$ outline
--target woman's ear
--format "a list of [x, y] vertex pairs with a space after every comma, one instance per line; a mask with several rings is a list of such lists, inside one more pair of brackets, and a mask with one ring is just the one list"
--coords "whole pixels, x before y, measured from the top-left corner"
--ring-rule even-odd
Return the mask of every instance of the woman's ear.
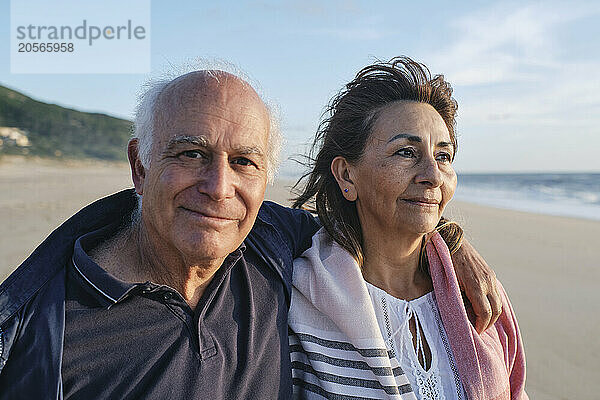
[[344, 198], [349, 201], [356, 201], [358, 197], [358, 192], [357, 194], [356, 188], [351, 178], [352, 174], [352, 168], [345, 158], [341, 156], [337, 156], [332, 160], [331, 165], [331, 171], [333, 175], [336, 180]]

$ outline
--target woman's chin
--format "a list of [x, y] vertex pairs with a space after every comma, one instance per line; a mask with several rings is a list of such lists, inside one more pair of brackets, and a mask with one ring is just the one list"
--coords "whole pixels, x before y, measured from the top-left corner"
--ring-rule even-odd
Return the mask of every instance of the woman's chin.
[[430, 233], [434, 231], [438, 223], [438, 219], [428, 218], [424, 219], [421, 219], [406, 221], [401, 228], [400, 234], [405, 233], [410, 233], [421, 236]]

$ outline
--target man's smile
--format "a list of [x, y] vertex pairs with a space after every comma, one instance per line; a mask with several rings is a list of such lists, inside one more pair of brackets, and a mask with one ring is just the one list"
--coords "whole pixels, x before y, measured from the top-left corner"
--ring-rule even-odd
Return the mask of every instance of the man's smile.
[[199, 222], [218, 225], [224, 225], [239, 221], [239, 218], [232, 218], [227, 216], [223, 213], [217, 213], [195, 210], [189, 208], [183, 207], [179, 207], [186, 215], [194, 219]]

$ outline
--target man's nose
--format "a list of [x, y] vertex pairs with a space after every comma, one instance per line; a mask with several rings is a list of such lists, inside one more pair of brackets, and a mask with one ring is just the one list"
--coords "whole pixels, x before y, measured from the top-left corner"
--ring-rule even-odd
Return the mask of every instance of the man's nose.
[[433, 155], [428, 155], [423, 157], [420, 161], [421, 167], [416, 177], [417, 183], [425, 184], [432, 187], [437, 187], [441, 186], [443, 182], [443, 178], [442, 173], [439, 168], [438, 162]]
[[211, 161], [207, 169], [204, 174], [203, 181], [198, 190], [208, 195], [213, 201], [221, 201], [235, 196], [235, 191], [237, 178], [231, 166], [227, 157], [214, 157]]

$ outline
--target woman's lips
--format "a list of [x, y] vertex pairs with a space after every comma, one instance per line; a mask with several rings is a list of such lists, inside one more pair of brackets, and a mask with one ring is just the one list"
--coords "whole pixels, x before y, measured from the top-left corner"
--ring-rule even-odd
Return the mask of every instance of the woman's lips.
[[423, 207], [435, 208], [439, 206], [439, 201], [434, 199], [419, 198], [415, 198], [413, 199], [401, 199], [404, 201], [410, 204], [418, 206]]

